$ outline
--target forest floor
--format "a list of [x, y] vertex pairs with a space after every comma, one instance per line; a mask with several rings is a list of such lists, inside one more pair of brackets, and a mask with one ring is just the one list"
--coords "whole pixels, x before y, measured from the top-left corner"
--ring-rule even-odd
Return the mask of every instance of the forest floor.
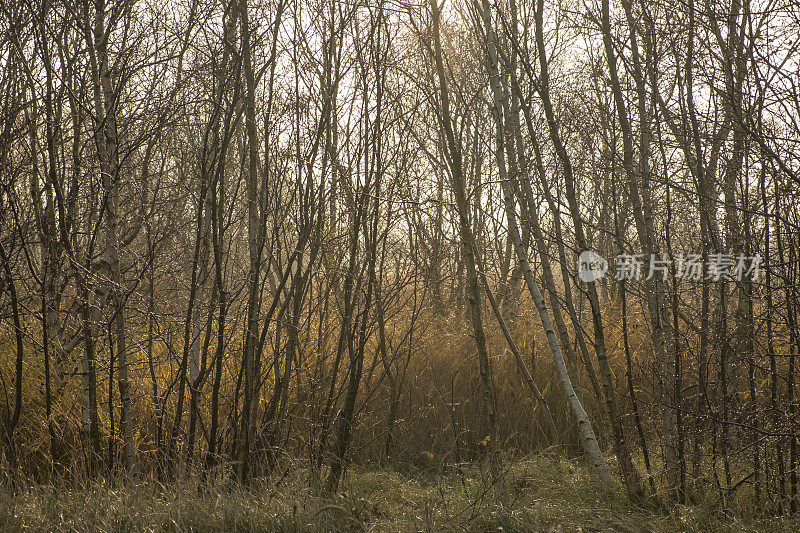
[[679, 506], [669, 511], [633, 508], [620, 491], [603, 494], [591, 480], [589, 471], [580, 462], [539, 453], [513, 463], [506, 473], [505, 497], [497, 499], [486, 481], [488, 474], [477, 464], [448, 474], [421, 470], [398, 472], [375, 466], [351, 466], [337, 496], [309, 487], [307, 470], [290, 468], [253, 488], [211, 489], [188, 480], [168, 486], [145, 480], [132, 488], [113, 482], [99, 482], [80, 487], [33, 486], [22, 489], [0, 488], [0, 531], [343, 531], [560, 531], [613, 532], [800, 531], [800, 520], [756, 518], [754, 510], [742, 505], [734, 514], [708, 511], [709, 505]]

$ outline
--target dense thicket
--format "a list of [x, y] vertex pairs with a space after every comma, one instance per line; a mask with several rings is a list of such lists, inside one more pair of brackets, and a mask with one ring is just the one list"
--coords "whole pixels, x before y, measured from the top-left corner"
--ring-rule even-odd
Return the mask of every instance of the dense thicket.
[[[486, 457], [493, 483], [503, 486], [503, 457], [555, 445], [585, 455], [603, 486], [621, 480], [632, 501], [710, 498], [722, 505], [741, 494], [773, 514], [798, 511], [798, 420], [800, 151], [800, 8], [777, 0], [552, 2], [523, 0], [425, 2], [280, 0], [13, 0], [0, 3], [0, 349], [3, 469], [8, 478], [44, 480], [123, 473], [128, 477], [224, 476], [244, 482], [298, 460], [333, 490], [353, 459], [451, 466]], [[609, 260], [608, 275], [588, 282], [578, 276], [578, 255], [589, 249]], [[625, 254], [641, 254], [641, 275], [618, 276]]]

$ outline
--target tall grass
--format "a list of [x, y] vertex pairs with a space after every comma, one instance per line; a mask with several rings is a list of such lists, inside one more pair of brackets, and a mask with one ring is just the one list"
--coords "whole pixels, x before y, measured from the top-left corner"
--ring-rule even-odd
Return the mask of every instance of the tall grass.
[[591, 473], [579, 462], [554, 453], [534, 454], [512, 464], [505, 473], [508, 480], [507, 495], [502, 501], [489, 496], [488, 477], [478, 463], [457, 472], [423, 468], [403, 475], [394, 470], [358, 467], [352, 469], [338, 494], [329, 494], [309, 483], [309, 471], [296, 463], [282, 465], [271, 479], [263, 479], [249, 488], [219, 480], [211, 485], [192, 478], [164, 486], [154, 481], [143, 481], [134, 487], [126, 487], [112, 479], [68, 486], [31, 486], [14, 490], [7, 487], [0, 489], [0, 530], [65, 531], [546, 531], [679, 532], [798, 531], [800, 524], [787, 519], [766, 521], [751, 517], [732, 517], [702, 506], [674, 508], [671, 513], [631, 508], [621, 494], [602, 494], [591, 480]]

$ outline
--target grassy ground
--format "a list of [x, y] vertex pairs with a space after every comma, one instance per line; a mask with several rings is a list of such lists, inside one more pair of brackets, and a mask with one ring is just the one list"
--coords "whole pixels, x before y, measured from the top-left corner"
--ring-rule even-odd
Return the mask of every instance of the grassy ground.
[[134, 488], [103, 482], [83, 487], [32, 487], [20, 490], [0, 489], [0, 530], [79, 531], [502, 531], [670, 532], [675, 531], [800, 531], [799, 521], [746, 519], [705, 511], [703, 506], [678, 508], [669, 513], [631, 508], [621, 493], [602, 494], [591, 481], [587, 470], [580, 463], [546, 455], [536, 455], [512, 464], [507, 474], [506, 496], [500, 505], [485, 482], [486, 474], [478, 466], [445, 475], [422, 472], [401, 474], [376, 468], [352, 467], [337, 496], [309, 488], [307, 472], [293, 468], [289, 473], [251, 489], [200, 490], [198, 485], [190, 482], [167, 486], [145, 481]]

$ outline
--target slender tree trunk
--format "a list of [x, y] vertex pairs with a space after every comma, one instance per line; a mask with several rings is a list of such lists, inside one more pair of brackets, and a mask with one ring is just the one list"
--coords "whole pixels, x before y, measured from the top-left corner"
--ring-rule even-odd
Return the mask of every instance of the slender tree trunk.
[[22, 410], [23, 366], [24, 357], [23, 334], [20, 316], [20, 308], [14, 279], [9, 265], [10, 257], [0, 243], [0, 261], [2, 265], [6, 289], [10, 297], [14, 332], [15, 344], [14, 402], [13, 409], [9, 409], [6, 421], [4, 436], [6, 456], [10, 470], [15, 478], [19, 473], [18, 468], [19, 466], [14, 436], [15, 430], [18, 424]]
[[440, 122], [444, 129], [446, 144], [446, 157], [449, 165], [453, 192], [455, 197], [462, 251], [466, 273], [467, 292], [473, 331], [478, 355], [480, 375], [482, 404], [487, 436], [486, 440], [494, 483], [502, 493], [502, 467], [499, 453], [493, 371], [488, 355], [481, 314], [481, 297], [479, 289], [475, 247], [469, 217], [469, 205], [466, 194], [461, 152], [454, 135], [450, 110], [450, 103], [440, 38], [440, 11], [436, 0], [431, 0], [434, 57], [440, 101]]
[[[606, 408], [611, 424], [615, 451], [619, 461], [622, 475], [629, 497], [635, 501], [641, 501], [644, 497], [641, 487], [639, 474], [632, 460], [626, 441], [617, 404], [613, 376], [607, 357], [601, 312], [595, 281], [587, 282], [588, 295], [591, 308], [594, 334], [594, 343], [598, 361]], [[535, 31], [539, 60], [541, 81], [539, 90], [549, 129], [551, 140], [563, 169], [567, 200], [573, 223], [577, 244], [580, 250], [588, 250], [588, 243], [584, 231], [575, 189], [575, 181], [569, 156], [561, 138], [550, 97], [548, 65], [545, 51], [543, 22], [544, 0], [537, 0], [537, 8], [535, 12]]]
[[[247, 305], [243, 353], [244, 381], [244, 400], [242, 414], [241, 439], [239, 477], [245, 481], [249, 476], [249, 458], [256, 434], [255, 424], [257, 419], [258, 405], [257, 390], [260, 384], [259, 316], [260, 302], [261, 261], [264, 237], [263, 206], [259, 206], [260, 190], [260, 161], [258, 151], [259, 146], [256, 123], [255, 108], [256, 99], [255, 74], [252, 56], [252, 41], [247, 0], [239, 0], [239, 11], [242, 69], [245, 87], [244, 101], [245, 115], [245, 131], [247, 139], [247, 173], [246, 186], [248, 233], [249, 267], [247, 279]], [[264, 168], [269, 165], [265, 161]]]
[[[623, 166], [628, 180], [628, 191], [632, 206], [640, 247], [647, 258], [656, 252], [653, 236], [652, 217], [650, 206], [649, 169], [649, 129], [646, 108], [644, 104], [644, 79], [640, 63], [636, 38], [631, 39], [632, 58], [635, 65], [640, 104], [639, 112], [642, 123], [639, 154], [640, 177], [636, 176], [634, 165], [633, 130], [627, 114], [627, 108], [621, 88], [611, 30], [609, 0], [603, 0], [602, 5], [601, 29], [611, 85], [623, 139]], [[651, 321], [653, 343], [659, 374], [660, 405], [664, 443], [664, 458], [670, 490], [677, 495], [680, 477], [677, 454], [677, 433], [673, 405], [676, 398], [674, 389], [675, 379], [674, 361], [671, 357], [674, 335], [669, 324], [661, 292], [654, 279], [645, 281], [645, 294]], [[623, 1], [627, 13], [629, 4]]]
[[516, 219], [512, 186], [507, 175], [504, 151], [504, 137], [502, 92], [500, 85], [495, 33], [492, 27], [490, 7], [487, 0], [482, 1], [482, 20], [487, 38], [488, 62], [494, 105], [494, 114], [496, 126], [496, 141], [495, 156], [498, 166], [508, 224], [508, 230], [527, 286], [539, 313], [556, 366], [557, 373], [568, 402], [576, 418], [582, 437], [582, 443], [587, 456], [604, 488], [610, 489], [613, 484], [588, 417], [571, 383], [567, 368], [542, 295], [534, 279], [528, 259], [522, 243]]
[[117, 138], [117, 99], [120, 88], [113, 88], [108, 51], [108, 38], [113, 28], [106, 28], [106, 0], [98, 0], [95, 4], [93, 33], [89, 32], [88, 21], [86, 30], [87, 44], [92, 57], [94, 109], [96, 117], [96, 131], [103, 197], [102, 212], [104, 223], [104, 248], [103, 265], [110, 288], [108, 294], [113, 306], [113, 312], [111, 326], [115, 332], [118, 364], [118, 378], [121, 406], [121, 417], [120, 421], [124, 444], [125, 468], [130, 477], [135, 474], [136, 464], [135, 445], [133, 439], [130, 387], [128, 376], [125, 313], [125, 292], [119, 258], [119, 192], [120, 186]]

